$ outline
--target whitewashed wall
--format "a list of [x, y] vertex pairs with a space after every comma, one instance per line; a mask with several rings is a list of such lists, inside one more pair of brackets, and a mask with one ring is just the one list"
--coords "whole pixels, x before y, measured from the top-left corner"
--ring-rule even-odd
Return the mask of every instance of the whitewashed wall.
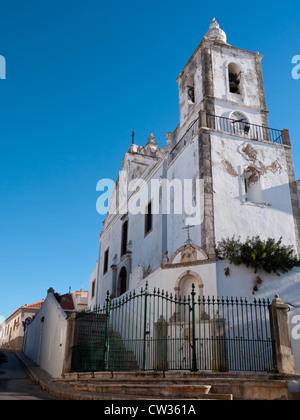
[[[296, 267], [288, 273], [279, 276], [260, 271], [256, 275], [252, 269], [241, 266], [230, 265], [229, 261], [217, 261], [217, 284], [219, 296], [245, 298], [249, 300], [262, 298], [269, 299], [270, 303], [274, 299], [275, 293], [279, 295], [283, 302], [296, 306], [300, 306], [300, 268]], [[291, 324], [294, 316], [300, 314], [300, 309], [294, 309], [290, 306], [291, 310], [290, 314], [290, 328], [293, 354], [295, 358], [296, 371], [300, 374], [300, 336], [299, 340], [296, 335], [297, 331], [300, 335], [300, 327]], [[255, 283], [255, 278], [259, 275], [263, 282], [258, 291], [253, 295], [253, 287]], [[226, 277], [224, 269], [230, 267], [230, 275]]]
[[[184, 148], [168, 167], [167, 178], [170, 184], [175, 179], [179, 179], [184, 187], [184, 180], [194, 180], [199, 179], [199, 159], [198, 136], [195, 136], [193, 140]], [[169, 253], [169, 257], [187, 241], [187, 230], [183, 229], [183, 228], [187, 227], [186, 220], [187, 215], [184, 210], [184, 201], [182, 204], [182, 214], [174, 214], [173, 204], [172, 202], [171, 212], [167, 217], [167, 249]], [[190, 229], [190, 235], [191, 239], [196, 245], [201, 246], [201, 214], [197, 219], [188, 224], [196, 226]], [[201, 200], [201, 186], [200, 190], [196, 191], [196, 184], [195, 187], [195, 194], [197, 193], [198, 199]], [[174, 203], [174, 195], [173, 191], [171, 197]], [[195, 201], [192, 206], [195, 206]], [[184, 194], [183, 195], [183, 202], [184, 200]], [[184, 188], [181, 190], [184, 192]], [[200, 203], [200, 209], [202, 204]]]
[[24, 347], [24, 354], [32, 360], [39, 366], [50, 374], [54, 378], [60, 378], [62, 374], [63, 364], [65, 352], [67, 325], [67, 316], [55, 298], [53, 293], [49, 293], [45, 301], [31, 325], [27, 328]]
[[[97, 288], [97, 281], [98, 265], [98, 261], [97, 261], [90, 277], [89, 282], [89, 286], [88, 303], [88, 307], [92, 307], [96, 304]], [[93, 297], [92, 295], [92, 287], [94, 280], [95, 282], [95, 293]]]
[[[294, 222], [291, 204], [289, 182], [285, 157], [284, 146], [245, 140], [231, 137], [229, 141], [226, 135], [214, 134], [212, 140], [213, 183], [214, 197], [214, 208], [216, 243], [226, 237], [241, 236], [243, 240], [248, 236], [259, 236], [263, 239], [271, 237], [277, 240], [282, 236], [284, 245], [293, 245], [296, 251], [296, 242]], [[263, 204], [259, 205], [245, 201], [246, 195], [244, 182], [242, 176], [246, 168], [253, 165], [261, 170], [262, 174], [260, 178]], [[249, 157], [244, 151], [246, 146], [254, 155]]]
[[[215, 98], [223, 99], [223, 106], [230, 106], [228, 102], [235, 102], [234, 109], [237, 109], [236, 103], [239, 103], [242, 108], [249, 109], [249, 107], [253, 108], [257, 108], [259, 116], [260, 105], [259, 98], [257, 93], [259, 89], [256, 71], [256, 57], [253, 53], [225, 46], [220, 48], [214, 48], [212, 56], [213, 73], [214, 93]], [[228, 67], [229, 63], [235, 63], [239, 66], [241, 73], [241, 83], [240, 87], [241, 91], [240, 95], [229, 92]], [[218, 103], [216, 115], [220, 115], [224, 114], [218, 108]], [[261, 125], [261, 119], [258, 118], [255, 123]], [[224, 103], [226, 101], [226, 105]]]

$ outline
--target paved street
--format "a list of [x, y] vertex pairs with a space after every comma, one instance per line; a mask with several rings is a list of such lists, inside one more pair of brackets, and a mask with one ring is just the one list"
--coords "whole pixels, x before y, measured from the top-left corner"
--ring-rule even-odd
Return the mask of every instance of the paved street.
[[46, 393], [36, 384], [33, 381], [28, 375], [23, 365], [14, 352], [8, 351], [0, 350], [0, 400], [52, 400], [57, 399]]

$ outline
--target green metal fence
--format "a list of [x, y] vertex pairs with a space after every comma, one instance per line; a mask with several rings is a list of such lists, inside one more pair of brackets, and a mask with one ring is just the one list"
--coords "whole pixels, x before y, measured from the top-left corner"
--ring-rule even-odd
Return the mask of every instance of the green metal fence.
[[75, 339], [72, 360], [72, 371], [139, 370], [199, 370], [259, 372], [274, 371], [275, 367], [268, 310], [269, 301], [262, 299], [254, 300], [250, 302], [246, 299], [204, 297], [197, 295], [194, 284], [189, 296], [180, 296], [155, 289], [151, 292], [147, 287], [131, 292], [122, 297], [111, 300], [108, 293], [105, 305], [86, 312], [77, 313]]

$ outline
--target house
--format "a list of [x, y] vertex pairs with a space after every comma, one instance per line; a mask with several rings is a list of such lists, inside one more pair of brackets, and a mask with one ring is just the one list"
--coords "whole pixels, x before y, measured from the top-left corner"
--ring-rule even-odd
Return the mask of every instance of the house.
[[41, 301], [27, 305], [21, 306], [8, 317], [0, 326], [0, 348], [7, 348], [19, 350], [23, 347], [24, 332], [26, 329], [32, 322], [36, 314], [41, 307], [44, 301]]
[[59, 378], [62, 374], [67, 340], [68, 326], [68, 318], [73, 314], [87, 308], [88, 298], [88, 293], [82, 289], [74, 292], [61, 295], [56, 294], [53, 288], [49, 288], [47, 292], [47, 296], [36, 315], [34, 320], [26, 330], [23, 352], [27, 356], [43, 369], [51, 374], [55, 378]]

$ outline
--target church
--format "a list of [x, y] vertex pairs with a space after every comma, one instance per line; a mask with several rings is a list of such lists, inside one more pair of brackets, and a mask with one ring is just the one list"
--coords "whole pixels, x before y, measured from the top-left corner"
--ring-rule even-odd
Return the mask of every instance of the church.
[[300, 215], [297, 186], [293, 164], [291, 142], [288, 129], [269, 128], [262, 70], [262, 55], [229, 45], [225, 33], [214, 18], [208, 31], [178, 77], [180, 123], [173, 132], [167, 132], [165, 149], [158, 148], [153, 132], [144, 146], [133, 143], [124, 157], [100, 237], [99, 258], [90, 279], [90, 307], [103, 304], [108, 290], [113, 299], [146, 285], [180, 295], [189, 295], [193, 283], [199, 296], [252, 296], [255, 289], [258, 295], [272, 298], [276, 292], [286, 301], [295, 302], [295, 290], [300, 297], [300, 273], [298, 267], [280, 277], [265, 273], [261, 275], [260, 290], [256, 287], [257, 277], [250, 268], [231, 266], [228, 262], [217, 258], [216, 245], [225, 238], [239, 238], [255, 237], [281, 239], [284, 245], [292, 246], [299, 257], [300, 249], [299, 237]]

